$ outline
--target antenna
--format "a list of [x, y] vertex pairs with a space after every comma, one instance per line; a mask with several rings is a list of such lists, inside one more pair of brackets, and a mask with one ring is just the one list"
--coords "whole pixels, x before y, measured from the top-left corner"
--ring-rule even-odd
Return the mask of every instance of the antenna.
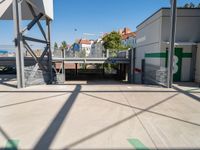
[[83, 38], [88, 39], [89, 36], [95, 36], [97, 34], [89, 33], [83, 33]]

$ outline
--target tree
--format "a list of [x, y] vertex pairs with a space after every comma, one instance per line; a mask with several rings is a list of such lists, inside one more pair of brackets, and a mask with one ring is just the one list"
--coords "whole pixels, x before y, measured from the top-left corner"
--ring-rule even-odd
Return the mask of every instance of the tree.
[[200, 2], [199, 5], [198, 4], [197, 8], [200, 8]]
[[195, 8], [195, 6], [191, 1], [190, 6], [190, 8]]
[[54, 45], [54, 49], [58, 49], [58, 45], [55, 41]]
[[104, 41], [103, 45], [105, 49], [118, 49], [121, 45], [121, 35], [117, 32], [114, 31], [110, 33], [103, 37], [103, 43]]
[[[104, 36], [102, 40], [103, 40], [103, 45], [105, 49], [105, 50], [109, 50], [109, 54], [111, 54], [111, 56], [116, 56], [117, 52], [121, 50], [128, 50], [129, 47], [127, 47], [123, 45], [122, 44], [121, 39], [122, 41], [122, 37], [118, 32], [114, 31]], [[106, 53], [105, 51], [104, 53]]]
[[64, 40], [61, 44], [61, 48], [66, 49], [67, 47], [67, 42], [65, 41]]
[[184, 8], [190, 8], [190, 4], [186, 3], [184, 6]]

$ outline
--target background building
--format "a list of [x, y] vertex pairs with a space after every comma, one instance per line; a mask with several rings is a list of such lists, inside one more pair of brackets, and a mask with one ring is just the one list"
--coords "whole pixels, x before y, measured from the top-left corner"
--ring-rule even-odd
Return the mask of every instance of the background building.
[[122, 44], [127, 47], [131, 47], [130, 48], [136, 47], [136, 33], [131, 31], [129, 28], [125, 27], [123, 30], [121, 29], [120, 28], [119, 32], [122, 37]]
[[100, 38], [95, 41], [94, 42], [92, 45], [91, 50], [90, 56], [93, 57], [98, 58], [102, 58], [105, 51], [105, 49], [103, 45], [103, 42], [101, 38]]
[[94, 41], [85, 39], [80, 39], [79, 42], [80, 51], [84, 51], [87, 58], [89, 56], [91, 51], [92, 45]]

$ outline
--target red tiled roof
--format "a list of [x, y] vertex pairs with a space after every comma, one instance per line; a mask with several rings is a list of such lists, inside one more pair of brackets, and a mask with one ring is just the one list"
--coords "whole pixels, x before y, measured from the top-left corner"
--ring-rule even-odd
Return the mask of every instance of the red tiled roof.
[[123, 41], [124, 40], [129, 38], [130, 37], [135, 37], [136, 35], [136, 33], [134, 32], [133, 32], [123, 35], [122, 36]]
[[81, 39], [79, 42], [79, 44], [89, 44], [87, 45], [91, 44], [91, 41], [85, 39]]

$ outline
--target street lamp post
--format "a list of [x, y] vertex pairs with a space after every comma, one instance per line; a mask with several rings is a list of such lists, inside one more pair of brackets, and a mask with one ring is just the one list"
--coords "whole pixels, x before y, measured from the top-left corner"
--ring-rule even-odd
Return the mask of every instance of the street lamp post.
[[177, 12], [177, 0], [171, 0], [171, 21], [170, 36], [170, 44], [168, 59], [168, 88], [172, 88], [173, 80], [173, 66], [174, 64], [173, 65], [174, 60], [173, 62], [174, 54], [175, 43], [176, 35], [176, 28]]

